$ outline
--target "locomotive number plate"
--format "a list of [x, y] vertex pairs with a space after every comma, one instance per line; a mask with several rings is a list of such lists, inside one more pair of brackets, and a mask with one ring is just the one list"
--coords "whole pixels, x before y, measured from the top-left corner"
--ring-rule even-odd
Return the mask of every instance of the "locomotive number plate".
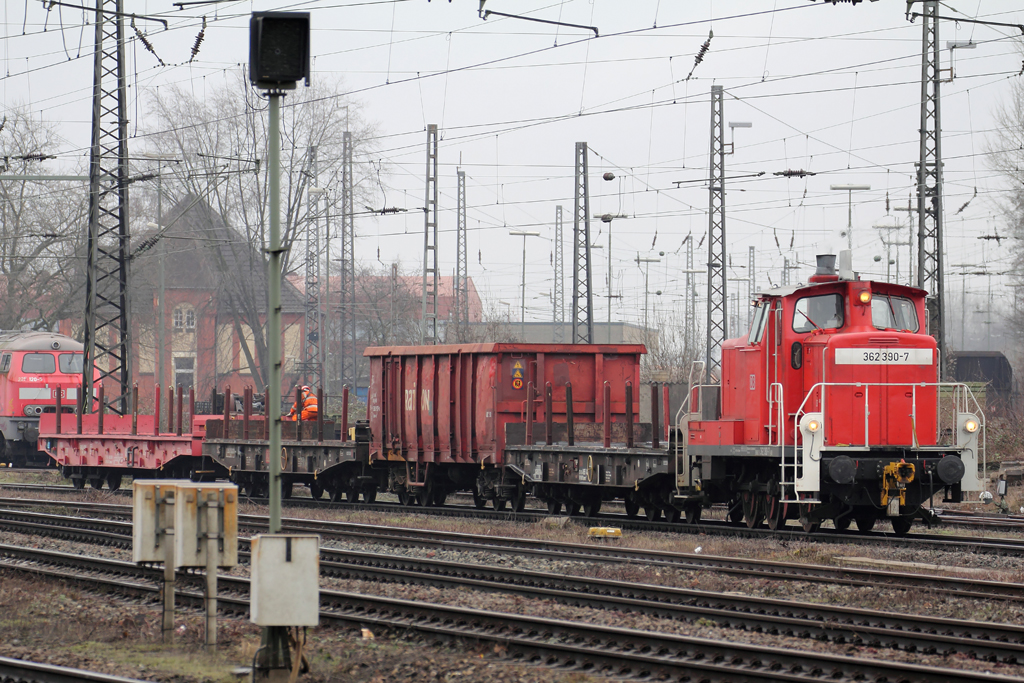
[[887, 348], [840, 348], [835, 351], [835, 361], [837, 365], [933, 365], [933, 351], [929, 349], [891, 347]]

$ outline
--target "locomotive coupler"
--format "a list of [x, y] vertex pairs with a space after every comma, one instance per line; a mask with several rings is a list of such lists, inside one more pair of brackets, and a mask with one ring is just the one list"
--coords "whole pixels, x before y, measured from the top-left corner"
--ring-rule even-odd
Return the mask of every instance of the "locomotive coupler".
[[914, 480], [916, 471], [914, 463], [898, 462], [892, 462], [885, 466], [883, 473], [881, 496], [880, 502], [882, 506], [887, 508], [887, 515], [891, 517], [899, 516], [899, 507], [906, 504], [906, 486]]

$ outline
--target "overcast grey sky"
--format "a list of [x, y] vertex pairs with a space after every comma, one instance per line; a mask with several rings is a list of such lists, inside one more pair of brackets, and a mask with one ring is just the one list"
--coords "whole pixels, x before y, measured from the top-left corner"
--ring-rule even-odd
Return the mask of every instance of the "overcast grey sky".
[[[613, 319], [643, 321], [643, 273], [633, 259], [666, 253], [649, 274], [659, 309], [681, 308], [685, 236], [699, 243], [707, 229], [710, 87], [725, 86], [725, 120], [753, 124], [735, 131], [735, 153], [727, 158], [727, 219], [730, 277], [745, 278], [748, 246], [757, 248], [756, 280], [761, 287], [780, 282], [783, 257], [810, 265], [814, 255], [844, 247], [848, 194], [828, 189], [832, 183], [866, 183], [872, 190], [853, 194], [855, 267], [867, 274], [885, 272], [871, 257], [884, 254], [875, 225], [884, 221], [887, 192], [893, 205], [906, 206], [913, 192], [918, 146], [922, 24], [905, 18], [906, 2], [889, 0], [851, 5], [793, 0], [548, 0], [488, 0], [485, 9], [598, 27], [599, 39], [587, 30], [477, 15], [478, 1], [225, 2], [174, 7], [169, 0], [125, 1], [125, 11], [167, 18], [171, 30], [137, 20], [166, 64], [185, 63], [204, 17], [208, 25], [201, 51], [191, 65], [163, 67], [133, 39], [128, 50], [133, 119], [143, 114], [135, 104], [141, 92], [168, 83], [186, 83], [199, 95], [248, 60], [248, 21], [251, 10], [295, 10], [312, 12], [313, 78], [340, 78], [382, 133], [374, 158], [392, 171], [383, 181], [388, 204], [411, 209], [402, 215], [357, 219], [357, 259], [401, 260], [410, 268], [421, 264], [426, 124], [440, 125], [441, 270], [454, 272], [456, 169], [467, 172], [470, 273], [485, 299], [508, 302], [518, 311], [522, 239], [508, 236], [509, 229], [538, 230], [542, 237], [527, 240], [527, 319], [550, 319], [554, 207], [564, 206], [567, 239], [571, 239], [574, 144], [585, 140], [590, 147], [592, 214], [625, 214], [613, 223]], [[993, 126], [993, 112], [1023, 68], [1013, 30], [944, 21], [940, 41], [974, 41], [978, 48], [955, 52], [955, 81], [942, 85], [947, 264], [984, 263], [997, 272], [1006, 262], [1006, 248], [976, 237], [1005, 230], [997, 207], [1002, 180], [990, 171], [983, 154]], [[87, 151], [92, 29], [82, 28], [83, 11], [68, 8], [47, 10], [36, 0], [4, 4], [4, 107], [26, 104], [46, 120], [61, 122], [65, 137], [61, 163], [79, 162]], [[1011, 23], [1024, 22], [1024, 9], [1010, 0], [951, 0], [941, 14]], [[607, 248], [593, 253], [596, 319], [607, 318]], [[818, 174], [804, 179], [783, 179], [773, 172], [800, 168]], [[694, 56], [713, 29], [709, 52], [695, 68]], [[606, 246], [604, 226], [592, 223], [593, 239]], [[706, 239], [694, 258], [699, 267], [707, 261]], [[948, 287], [959, 292], [960, 280], [950, 275]], [[943, 68], [950, 66], [950, 50], [942, 50]], [[610, 183], [599, 179], [606, 170], [617, 175]], [[794, 276], [802, 280], [811, 272], [806, 266]], [[905, 280], [906, 251], [899, 262]]]

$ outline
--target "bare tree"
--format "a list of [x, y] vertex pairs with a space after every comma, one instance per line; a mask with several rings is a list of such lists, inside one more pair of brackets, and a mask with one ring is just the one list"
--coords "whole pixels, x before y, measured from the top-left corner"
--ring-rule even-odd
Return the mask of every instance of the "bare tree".
[[[248, 244], [231, 244], [226, 255], [218, 298], [238, 331], [244, 326], [258, 332], [249, 339], [241, 335], [242, 350], [251, 366], [259, 368], [258, 387], [266, 381], [267, 361], [266, 331], [260, 321], [266, 310], [265, 287], [259, 285], [266, 264], [262, 250], [268, 243], [267, 111], [265, 101], [250, 87], [242, 73], [235, 73], [233, 81], [198, 98], [182, 86], [163, 87], [149, 101], [152, 111], [146, 143], [149, 151], [178, 157], [181, 163], [171, 166], [174, 182], [164, 181], [164, 189], [170, 202], [191, 196], [208, 203], [230, 228], [240, 233]], [[282, 108], [281, 153], [281, 240], [284, 251], [283, 272], [302, 267], [305, 249], [299, 247], [309, 226], [307, 191], [315, 187], [338, 190], [328, 193], [327, 214], [337, 215], [343, 170], [343, 138], [348, 129], [355, 150], [365, 150], [374, 130], [360, 118], [358, 105], [341, 95], [341, 83], [318, 80], [314, 86], [289, 93]], [[353, 185], [359, 194], [373, 193], [363, 178], [363, 165], [355, 165]]]
[[75, 280], [82, 270], [74, 265], [81, 254], [88, 209], [87, 187], [84, 182], [46, 180], [37, 179], [48, 172], [43, 162], [64, 143], [56, 129], [32, 118], [27, 111], [9, 108], [0, 127], [0, 154], [3, 158], [2, 174], [17, 178], [0, 181], [0, 323], [0, 329], [47, 329], [70, 314], [81, 301], [69, 295], [79, 289]]

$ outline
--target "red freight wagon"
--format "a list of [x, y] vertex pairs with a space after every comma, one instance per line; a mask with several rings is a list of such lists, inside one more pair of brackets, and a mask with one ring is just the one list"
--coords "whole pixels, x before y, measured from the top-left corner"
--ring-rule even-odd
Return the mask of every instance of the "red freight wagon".
[[505, 462], [505, 450], [509, 437], [505, 426], [527, 422], [527, 392], [533, 387], [532, 420], [537, 426], [546, 422], [544, 388], [550, 382], [552, 422], [566, 424], [566, 386], [571, 384], [573, 421], [578, 425], [603, 421], [605, 383], [610, 384], [610, 420], [621, 423], [626, 421], [626, 382], [638, 388], [640, 359], [646, 348], [636, 344], [604, 345], [524, 344], [488, 343], [414, 347], [374, 347], [364, 351], [370, 359], [370, 383], [367, 402], [371, 461], [404, 461], [412, 464], [404, 487], [411, 491], [439, 479], [429, 472], [431, 466], [445, 466], [448, 481], [459, 479], [458, 470], [448, 466], [460, 463], [479, 463], [500, 468]]

